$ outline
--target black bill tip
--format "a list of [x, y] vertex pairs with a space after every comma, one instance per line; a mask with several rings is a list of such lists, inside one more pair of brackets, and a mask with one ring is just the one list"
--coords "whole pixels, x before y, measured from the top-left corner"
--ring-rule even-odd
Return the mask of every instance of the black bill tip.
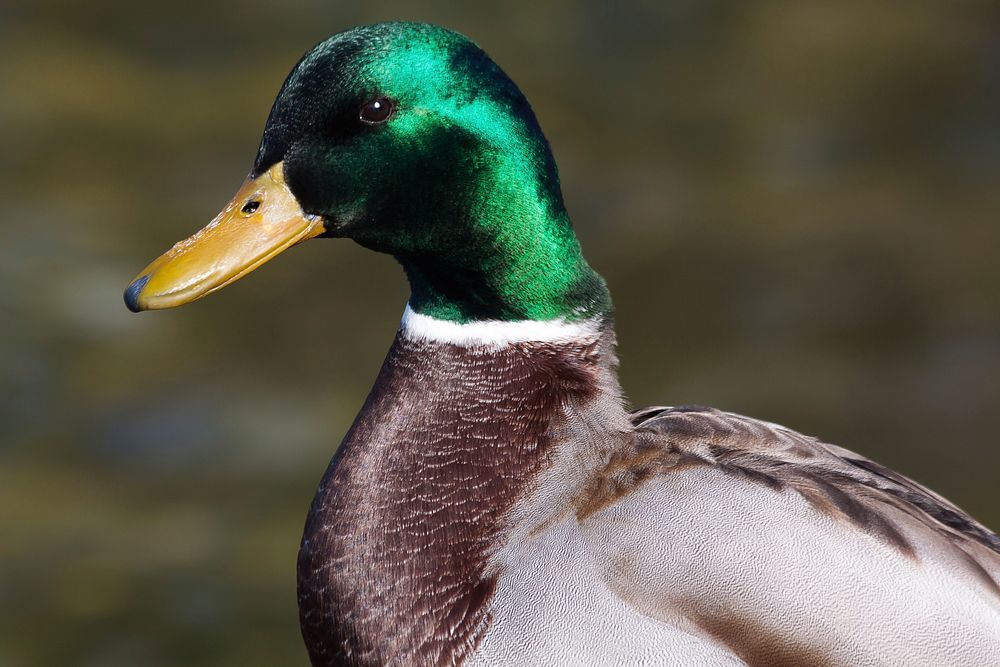
[[124, 300], [127, 307], [131, 312], [140, 312], [142, 309], [139, 303], [139, 295], [151, 276], [147, 274], [137, 279], [128, 286], [124, 293]]

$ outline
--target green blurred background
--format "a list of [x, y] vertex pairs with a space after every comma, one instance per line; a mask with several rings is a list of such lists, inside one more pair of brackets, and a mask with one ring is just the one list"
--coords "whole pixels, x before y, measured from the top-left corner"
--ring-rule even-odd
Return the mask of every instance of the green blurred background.
[[149, 260], [214, 217], [248, 171], [272, 99], [291, 65], [315, 42], [350, 25], [387, 19], [436, 21], [474, 37], [525, 90], [553, 144], [571, 213], [592, 264], [607, 277], [616, 298], [624, 384], [634, 404], [701, 402], [773, 420], [863, 452], [939, 490], [995, 528], [999, 526], [1000, 260], [1000, 5], [994, 1], [675, 1], [620, 4], [547, 0], [464, 6], [448, 2], [251, 2], [153, 3], [47, 1], [0, 5], [0, 392], [0, 665], [292, 665], [306, 663], [298, 634], [294, 566], [301, 527], [317, 481], [375, 376], [405, 303], [405, 282], [393, 262], [340, 240], [308, 243], [219, 294], [179, 310], [133, 316], [122, 306], [121, 290]]

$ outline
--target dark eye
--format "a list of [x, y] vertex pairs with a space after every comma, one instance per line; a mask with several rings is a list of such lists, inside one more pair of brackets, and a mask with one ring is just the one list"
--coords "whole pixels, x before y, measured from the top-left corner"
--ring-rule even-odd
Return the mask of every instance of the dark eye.
[[365, 103], [361, 108], [359, 116], [360, 120], [368, 124], [379, 124], [384, 122], [389, 119], [392, 114], [394, 109], [394, 105], [392, 101], [385, 97], [379, 97]]

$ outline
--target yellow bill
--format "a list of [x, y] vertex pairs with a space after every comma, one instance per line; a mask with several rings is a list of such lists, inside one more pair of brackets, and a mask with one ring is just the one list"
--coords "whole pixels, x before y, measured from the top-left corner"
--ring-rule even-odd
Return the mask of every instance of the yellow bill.
[[256, 178], [247, 180], [219, 215], [207, 226], [189, 238], [176, 244], [167, 252], [147, 266], [128, 287], [124, 295], [126, 304], [133, 312], [174, 307], [199, 299], [241, 278], [288, 248], [304, 240], [318, 236], [325, 231], [321, 217], [305, 214], [284, 181], [281, 162]]

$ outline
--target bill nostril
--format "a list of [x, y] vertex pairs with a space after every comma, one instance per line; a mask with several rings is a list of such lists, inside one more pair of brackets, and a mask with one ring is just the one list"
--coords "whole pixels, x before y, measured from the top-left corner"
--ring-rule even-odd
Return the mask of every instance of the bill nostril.
[[131, 312], [139, 312], [141, 308], [138, 301], [140, 293], [151, 277], [147, 274], [139, 278], [129, 285], [124, 294], [124, 300], [126, 305]]

